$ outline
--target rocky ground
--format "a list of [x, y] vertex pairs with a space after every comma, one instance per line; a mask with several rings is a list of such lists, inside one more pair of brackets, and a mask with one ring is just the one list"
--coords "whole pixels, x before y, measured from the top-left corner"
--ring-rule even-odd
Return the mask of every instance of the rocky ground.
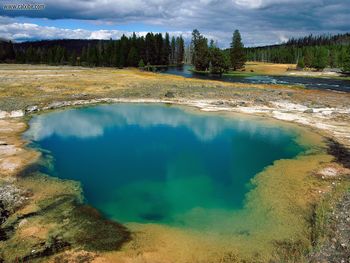
[[346, 263], [350, 262], [350, 193], [346, 193], [343, 197], [339, 199], [333, 211], [332, 211], [328, 221], [328, 231], [326, 239], [321, 245], [322, 246], [316, 248], [310, 259], [310, 262], [315, 263]]
[[[323, 204], [319, 205], [320, 210], [324, 215], [323, 225], [314, 241], [314, 250], [310, 255], [309, 261], [313, 263], [346, 263], [350, 262], [350, 188], [345, 186], [344, 191], [335, 191], [334, 196], [328, 196], [324, 199], [329, 199]], [[331, 180], [333, 189], [339, 187], [341, 180], [350, 180], [350, 150], [333, 140], [328, 141], [328, 152], [334, 156], [337, 163], [343, 165], [337, 168], [335, 167], [328, 167], [321, 170], [319, 174], [323, 180]]]

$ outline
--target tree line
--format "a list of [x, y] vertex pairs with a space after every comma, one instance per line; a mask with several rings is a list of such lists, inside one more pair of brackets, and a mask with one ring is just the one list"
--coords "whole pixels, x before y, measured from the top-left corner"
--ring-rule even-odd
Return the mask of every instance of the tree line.
[[314, 68], [320, 70], [327, 67], [343, 69], [345, 71], [350, 71], [349, 65], [350, 61], [350, 34], [339, 35], [341, 34], [333, 36], [314, 36], [312, 35], [298, 39], [293, 38], [285, 43], [280, 45], [267, 46], [250, 48], [246, 49], [247, 60], [256, 61], [278, 63], [296, 64], [301, 68], [307, 67], [308, 68]]
[[225, 72], [228, 72], [230, 68], [236, 70], [243, 68], [246, 60], [245, 52], [240, 33], [237, 29], [234, 31], [230, 48], [228, 52], [217, 47], [217, 44], [212, 40], [208, 43], [208, 39], [203, 36], [196, 28], [192, 33], [191, 48], [191, 63], [194, 67], [195, 71], [204, 72], [209, 72], [213, 74], [221, 74]]
[[86, 66], [127, 67], [146, 67], [150, 65], [180, 65], [184, 63], [189, 63], [193, 65], [195, 71], [208, 72], [215, 74], [221, 74], [230, 70], [238, 70], [243, 68], [246, 60], [279, 63], [297, 64], [299, 68], [315, 68], [320, 70], [326, 67], [339, 68], [346, 72], [350, 72], [350, 34], [327, 35], [317, 36], [310, 35], [302, 38], [293, 38], [282, 44], [258, 47], [244, 48], [239, 30], [235, 30], [232, 37], [230, 48], [221, 50], [214, 41], [209, 41], [196, 28], [192, 33], [191, 43], [186, 47], [182, 36], [170, 37], [168, 33], [163, 34], [157, 33], [149, 33], [144, 36], [138, 36], [134, 33], [130, 38], [124, 35], [119, 40], [48, 40], [18, 43], [13, 43], [9, 41], [0, 41], [0, 62], [21, 63], [40, 63], [54, 65], [60, 65], [64, 64]]
[[101, 66], [112, 67], [147, 67], [147, 65], [181, 65], [186, 61], [192, 63], [196, 71], [203, 71], [221, 74], [229, 70], [230, 67], [235, 70], [244, 67], [245, 57], [244, 48], [238, 29], [234, 32], [231, 45], [230, 53], [220, 49], [212, 40], [208, 44], [208, 39], [203, 36], [196, 28], [192, 34], [192, 40], [190, 45], [185, 49], [185, 44], [182, 36], [175, 37], [171, 37], [166, 32], [164, 36], [160, 33], [149, 33], [144, 36], [138, 36], [134, 33], [131, 37], [122, 36], [119, 40], [49, 40], [19, 43], [14, 44], [9, 41], [0, 41], [0, 62], [27, 63], [57, 65]]
[[134, 33], [131, 37], [127, 37], [124, 35], [118, 40], [66, 40], [17, 43], [6, 41], [0, 41], [0, 62], [27, 63], [40, 63], [54, 65], [62, 65], [67, 64], [71, 65], [117, 67], [131, 67], [151, 65], [178, 65], [183, 64], [185, 48], [184, 40], [182, 36], [172, 36], [171, 38], [167, 32], [164, 36], [160, 33], [147, 33], [146, 36], [138, 36]]
[[296, 46], [300, 47], [311, 46], [327, 46], [338, 45], [340, 44], [345, 45], [350, 43], [350, 33], [346, 33], [344, 34], [340, 34], [332, 35], [328, 34], [320, 35], [316, 35], [310, 34], [310, 35], [298, 38], [290, 38], [285, 44], [285, 45], [290, 46]]

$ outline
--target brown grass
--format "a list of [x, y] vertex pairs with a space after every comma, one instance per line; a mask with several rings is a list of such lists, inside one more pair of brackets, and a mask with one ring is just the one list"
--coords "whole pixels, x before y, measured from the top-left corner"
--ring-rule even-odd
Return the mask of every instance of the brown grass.
[[253, 72], [258, 74], [277, 75], [284, 75], [287, 71], [289, 69], [296, 69], [296, 65], [294, 64], [277, 64], [273, 63], [255, 62], [247, 62], [245, 66], [246, 71], [249, 72], [253, 71]]
[[[22, 65], [0, 64], [0, 110], [12, 111], [20, 109], [24, 110], [29, 106], [36, 105], [43, 107], [54, 101], [61, 101], [96, 98], [152, 98], [156, 99], [163, 98], [169, 91], [175, 95], [171, 100], [184, 99], [210, 99], [240, 101], [246, 101], [259, 99], [260, 103], [267, 104], [272, 100], [288, 100], [317, 106], [321, 105], [336, 106], [349, 105], [350, 94], [339, 95], [333, 92], [300, 89], [293, 86], [283, 85], [231, 83], [185, 78], [178, 76], [144, 72], [134, 69], [92, 68], [87, 68], [63, 66], [59, 67], [40, 65]], [[257, 69], [260, 67], [266, 71], [282, 72], [288, 66], [279, 64], [263, 65], [252, 65], [248, 63], [248, 67], [252, 66]]]

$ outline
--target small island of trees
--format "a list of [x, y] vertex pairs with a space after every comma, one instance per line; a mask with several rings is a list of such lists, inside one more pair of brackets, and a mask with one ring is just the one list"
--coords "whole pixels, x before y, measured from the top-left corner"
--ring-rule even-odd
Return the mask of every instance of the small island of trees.
[[241, 36], [237, 29], [233, 34], [230, 51], [229, 54], [227, 51], [219, 49], [212, 39], [208, 46], [208, 41], [205, 37], [201, 35], [197, 29], [195, 29], [192, 34], [191, 49], [192, 47], [192, 63], [196, 72], [209, 72], [213, 74], [221, 74], [228, 71], [231, 67], [234, 70], [242, 69], [246, 61], [246, 58], [242, 41]]

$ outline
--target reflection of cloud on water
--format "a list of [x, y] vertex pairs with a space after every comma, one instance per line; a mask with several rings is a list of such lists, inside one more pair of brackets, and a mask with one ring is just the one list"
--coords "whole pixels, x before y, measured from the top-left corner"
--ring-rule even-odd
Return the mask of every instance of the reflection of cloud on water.
[[36, 117], [30, 123], [30, 129], [25, 133], [29, 138], [37, 141], [44, 139], [51, 136], [55, 134], [64, 137], [77, 137], [81, 138], [98, 136], [103, 135], [103, 125], [96, 123], [93, 119], [89, 119], [88, 116], [81, 116], [78, 112], [74, 112], [74, 110], [69, 110], [64, 112], [53, 113]]
[[154, 126], [163, 125], [173, 127], [185, 127], [192, 131], [199, 139], [205, 141], [213, 139], [225, 130], [229, 128], [239, 131], [243, 131], [251, 135], [269, 136], [271, 138], [280, 136], [280, 131], [264, 126], [256, 121], [240, 119], [233, 119], [196, 114], [186, 113], [182, 109], [174, 107], [167, 107], [156, 105], [115, 104], [117, 105], [107, 105], [84, 109], [75, 109], [41, 115], [33, 118], [30, 124], [30, 129], [26, 132], [26, 136], [30, 139], [37, 141], [42, 140], [53, 135], [64, 137], [70, 137], [85, 138], [102, 136], [106, 128], [115, 127], [121, 127], [127, 125], [136, 125], [143, 128], [148, 128]]

